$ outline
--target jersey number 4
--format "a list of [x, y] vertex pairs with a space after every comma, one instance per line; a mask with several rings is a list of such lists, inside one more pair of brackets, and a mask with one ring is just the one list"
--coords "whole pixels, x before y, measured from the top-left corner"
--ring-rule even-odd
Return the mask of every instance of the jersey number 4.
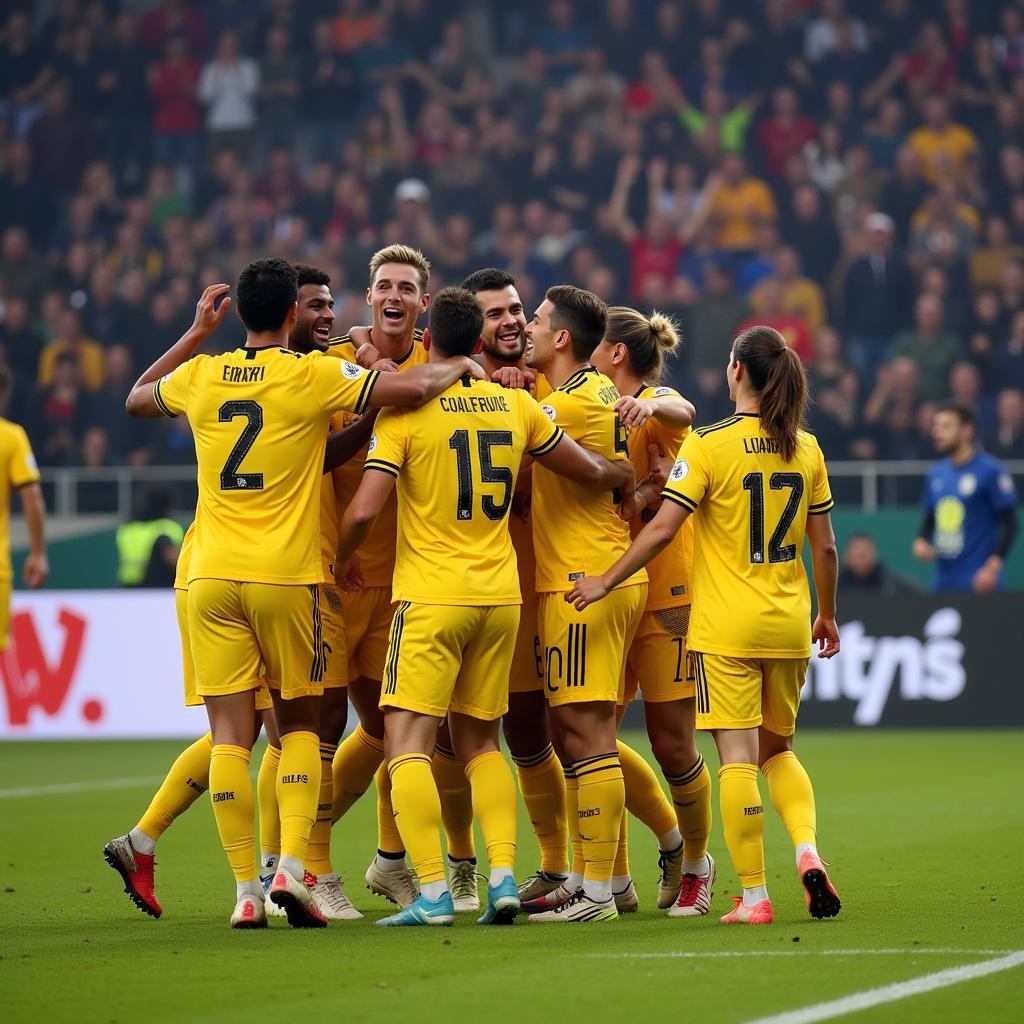
[[220, 473], [220, 485], [222, 490], [262, 490], [264, 486], [264, 473], [238, 473], [241, 463], [252, 447], [263, 427], [263, 410], [259, 404], [250, 400], [227, 401], [219, 408], [218, 417], [220, 422], [228, 422], [243, 416], [247, 422], [229, 455]]
[[[481, 496], [481, 507], [484, 515], [490, 520], [499, 521], [505, 517], [512, 499], [514, 480], [512, 469], [492, 464], [492, 449], [497, 446], [513, 447], [513, 436], [511, 431], [491, 430], [476, 431], [480, 471], [480, 483], [485, 484], [499, 484], [505, 488], [499, 502], [489, 495]], [[469, 429], [455, 430], [449, 441], [449, 447], [455, 451], [458, 477], [458, 495], [456, 517], [460, 522], [473, 518], [474, 490]]]
[[[772, 490], [790, 489], [789, 499], [768, 543], [768, 563], [788, 562], [795, 559], [797, 548], [795, 544], [783, 545], [783, 541], [795, 518], [804, 489], [804, 481], [800, 474], [777, 472], [770, 475], [769, 485]], [[762, 565], [765, 561], [765, 522], [764, 473], [750, 472], [743, 479], [743, 488], [750, 494], [750, 562]]]

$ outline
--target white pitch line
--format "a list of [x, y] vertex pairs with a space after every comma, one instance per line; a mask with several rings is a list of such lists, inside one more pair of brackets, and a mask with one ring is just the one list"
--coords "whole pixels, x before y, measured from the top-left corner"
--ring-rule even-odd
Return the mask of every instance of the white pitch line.
[[908, 948], [842, 949], [765, 950], [745, 951], [683, 951], [629, 952], [621, 951], [586, 954], [587, 958], [608, 959], [675, 959], [786, 957], [813, 956], [913, 955], [921, 954], [993, 956], [1016, 952], [1003, 949], [979, 949], [919, 947]]
[[1024, 951], [1017, 951], [1001, 957], [970, 965], [950, 968], [913, 979], [867, 990], [834, 1000], [751, 1020], [745, 1024], [812, 1024], [868, 1009], [878, 1005], [893, 1002], [1008, 970], [1024, 965]]
[[6, 789], [0, 790], [0, 799], [18, 798], [77, 793], [90, 791], [127, 789], [151, 785], [162, 781], [162, 776], [143, 777], [97, 780], [90, 782], [81, 782]]

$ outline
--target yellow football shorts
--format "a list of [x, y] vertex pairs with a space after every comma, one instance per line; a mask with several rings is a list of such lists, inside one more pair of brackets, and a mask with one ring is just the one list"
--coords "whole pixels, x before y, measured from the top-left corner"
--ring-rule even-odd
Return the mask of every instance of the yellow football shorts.
[[322, 621], [322, 633], [326, 656], [326, 666], [323, 679], [324, 689], [341, 688], [346, 687], [349, 680], [348, 669], [347, 644], [343, 614], [343, 598], [341, 588], [331, 583], [325, 583], [320, 588], [320, 610]]
[[10, 635], [10, 604], [12, 589], [12, 578], [0, 579], [0, 651], [6, 651], [9, 645]]
[[392, 600], [391, 587], [367, 587], [357, 591], [345, 594], [343, 619], [348, 652], [348, 665], [347, 672], [349, 681], [362, 677], [380, 681], [383, 677], [391, 625], [397, 605]]
[[523, 602], [509, 680], [509, 691], [515, 693], [543, 691], [544, 685], [543, 668], [544, 664], [538, 631], [538, 604], [537, 595], [532, 592], [523, 592]]
[[791, 736], [794, 732], [800, 701], [800, 693], [805, 680], [809, 658], [784, 659], [780, 658], [753, 659], [691, 652], [690, 659], [696, 687], [696, 724], [698, 729], [743, 729], [761, 726], [778, 735]]
[[487, 721], [501, 717], [508, 709], [508, 683], [520, 613], [519, 605], [487, 607], [469, 606], [427, 605], [403, 601], [399, 603], [391, 629], [380, 702], [381, 707], [394, 707], [443, 718], [449, 710]]
[[645, 702], [657, 703], [692, 698], [695, 694], [694, 678], [688, 673], [686, 638], [690, 606], [679, 607], [644, 613], [627, 653], [626, 672], [625, 703], [630, 702], [640, 690]]
[[242, 692], [259, 687], [260, 677], [254, 670], [262, 658], [267, 685], [287, 699], [322, 695], [329, 659], [333, 656], [345, 660], [344, 637], [340, 635], [340, 651], [329, 650], [324, 635], [324, 618], [332, 614], [321, 584], [284, 585], [211, 579], [193, 580], [188, 591], [188, 622], [198, 694], [205, 697]]
[[626, 652], [639, 625], [647, 595], [647, 583], [615, 589], [605, 599], [590, 605], [581, 613], [565, 601], [562, 592], [542, 593], [539, 600], [539, 630], [544, 659], [545, 691], [549, 705], [594, 701], [619, 702], [624, 697]]
[[[175, 605], [181, 645], [184, 692], [184, 703], [187, 707], [204, 705], [203, 697], [198, 694], [190, 638], [188, 616], [188, 590], [175, 589]], [[272, 709], [272, 701], [269, 691], [261, 677], [255, 696], [255, 706], [258, 711]], [[258, 660], [255, 667], [255, 675], [263, 677], [262, 662]]]

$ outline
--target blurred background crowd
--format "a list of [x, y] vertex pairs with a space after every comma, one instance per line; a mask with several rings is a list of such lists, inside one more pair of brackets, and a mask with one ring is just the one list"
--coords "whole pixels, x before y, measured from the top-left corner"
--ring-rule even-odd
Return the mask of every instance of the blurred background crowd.
[[[12, 0], [0, 25], [0, 360], [11, 380], [7, 415], [26, 423], [42, 466], [176, 464], [194, 459], [186, 420], [138, 425], [123, 415], [123, 400], [136, 376], [189, 326], [200, 290], [267, 253], [319, 264], [331, 273], [340, 333], [368, 319], [363, 297], [370, 253], [393, 240], [419, 245], [433, 262], [432, 292], [485, 264], [513, 272], [528, 309], [558, 280], [579, 283], [612, 302], [665, 310], [680, 319], [687, 347], [670, 372], [708, 422], [728, 411], [723, 368], [735, 329], [754, 320], [779, 327], [806, 362], [815, 388], [811, 423], [829, 460], [931, 458], [929, 427], [934, 403], [951, 396], [974, 406], [984, 446], [1002, 458], [1024, 458], [1024, 4], [1007, 0], [369, 0], [44, 0], [22, 7]], [[239, 343], [238, 324], [223, 329], [222, 346]]]

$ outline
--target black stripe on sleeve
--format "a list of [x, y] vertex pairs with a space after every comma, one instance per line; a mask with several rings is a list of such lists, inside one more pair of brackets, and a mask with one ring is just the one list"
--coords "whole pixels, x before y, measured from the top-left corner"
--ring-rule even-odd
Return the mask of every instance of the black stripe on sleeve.
[[356, 414], [360, 414], [364, 411], [369, 400], [376, 382], [380, 375], [380, 371], [369, 371], [364, 380], [355, 409]]
[[564, 433], [562, 428], [556, 426], [553, 432], [547, 440], [537, 448], [529, 451], [529, 454], [534, 457], [542, 456], [548, 453], [559, 443]]
[[830, 512], [834, 506], [834, 502], [831, 500], [826, 503], [821, 504], [817, 506], [811, 506], [808, 511], [808, 515], [821, 515]]
[[153, 396], [156, 404], [165, 417], [172, 418], [177, 418], [177, 414], [171, 411], [165, 402], [161, 394], [161, 388], [162, 380], [158, 380], [154, 383], [153, 390]]
[[367, 459], [364, 464], [363, 470], [376, 470], [387, 473], [395, 478], [399, 477], [400, 467], [380, 459]]
[[672, 501], [691, 512], [696, 512], [698, 507], [691, 499], [672, 491], [665, 489], [659, 497]]

